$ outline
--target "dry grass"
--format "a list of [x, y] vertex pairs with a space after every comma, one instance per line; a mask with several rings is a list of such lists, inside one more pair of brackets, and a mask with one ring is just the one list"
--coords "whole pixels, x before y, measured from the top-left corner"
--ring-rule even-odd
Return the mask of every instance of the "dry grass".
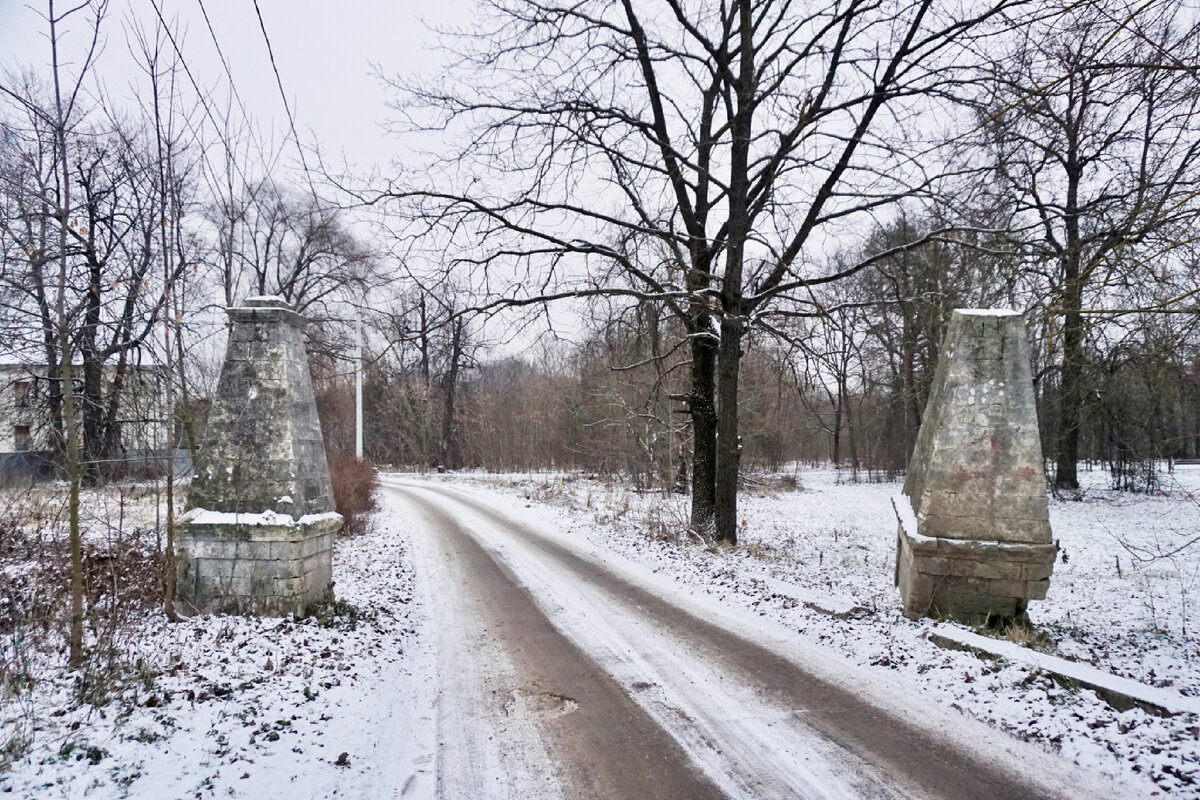
[[[66, 631], [68, 627], [70, 574], [64, 488], [55, 486], [0, 490], [0, 601], [0, 705], [6, 725], [0, 732], [0, 762], [20, 756], [37, 724], [22, 712], [27, 694], [41, 681], [65, 669]], [[129, 661], [141, 619], [161, 611], [164, 561], [159, 492], [154, 487], [121, 485], [86, 492], [82, 506], [85, 649], [83, 667], [74, 673], [74, 701], [104, 706], [146, 678], [139, 664]]]
[[350, 535], [361, 532], [367, 516], [376, 506], [375, 491], [379, 486], [376, 469], [370, 461], [349, 455], [337, 457], [329, 461], [329, 468], [336, 510], [344, 517], [343, 534]]

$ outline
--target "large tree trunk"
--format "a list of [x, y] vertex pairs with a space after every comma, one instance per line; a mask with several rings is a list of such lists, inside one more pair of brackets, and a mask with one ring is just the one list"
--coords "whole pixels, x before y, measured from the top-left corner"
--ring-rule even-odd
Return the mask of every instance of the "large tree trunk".
[[832, 434], [832, 443], [831, 462], [835, 469], [840, 468], [842, 458], [841, 443], [841, 435], [843, 424], [843, 416], [842, 393], [839, 389], [836, 395], [836, 399], [834, 407], [834, 419], [831, 432]]
[[732, 543], [737, 542], [737, 496], [741, 449], [739, 432], [738, 391], [743, 327], [741, 317], [726, 313], [721, 325], [722, 335], [718, 358], [718, 424], [716, 494], [716, 539]]
[[857, 483], [860, 464], [860, 455], [858, 449], [858, 440], [855, 427], [856, 422], [853, 410], [853, 400], [850, 394], [848, 382], [843, 384], [841, 391], [843, 395], [844, 418], [846, 427], [846, 442], [850, 455], [852, 480]]
[[1060, 393], [1060, 404], [1057, 431], [1055, 484], [1057, 488], [1071, 490], [1079, 489], [1077, 470], [1082, 403], [1082, 371], [1084, 330], [1081, 309], [1081, 292], [1082, 284], [1078, 274], [1078, 267], [1074, 259], [1068, 258], [1063, 298], [1064, 312], [1063, 347]]
[[[102, 450], [107, 463], [104, 470], [106, 476], [120, 475], [127, 466], [125, 458], [127, 454], [123, 446], [123, 433], [121, 420], [123, 407], [122, 398], [126, 389], [126, 380], [128, 376], [128, 351], [122, 350], [114, 367], [113, 379], [105, 403], [103, 421], [103, 437]], [[133, 409], [141, 413], [144, 419], [147, 415], [144, 409]]]
[[745, 331], [743, 284], [744, 249], [749, 227], [749, 155], [753, 111], [754, 73], [753, 24], [750, 0], [741, 0], [738, 4], [739, 30], [739, 72], [735, 82], [737, 93], [737, 108], [732, 128], [729, 200], [729, 232], [721, 299], [722, 303], [721, 336], [718, 358], [718, 450], [716, 484], [716, 536], [718, 540], [737, 543], [737, 498], [741, 448], [738, 424], [738, 395], [742, 339]]
[[418, 345], [420, 356], [420, 369], [424, 385], [428, 389], [430, 382], [430, 360], [429, 347], [428, 324], [425, 298], [423, 294], [419, 299], [419, 313], [420, 327], [418, 341]]
[[82, 350], [82, 386], [79, 398], [79, 413], [81, 417], [82, 429], [83, 468], [82, 476], [86, 485], [96, 485], [100, 479], [100, 469], [105, 461], [104, 442], [104, 415], [102, 366], [91, 349]]
[[[714, 401], [717, 346], [713, 338], [703, 331], [692, 336], [691, 347], [692, 367], [691, 386], [687, 399], [693, 430], [693, 448], [692, 459], [693, 485], [691, 515], [691, 528], [706, 540], [715, 536], [715, 489], [717, 454], [717, 415]], [[704, 314], [703, 324], [708, 325], [708, 317]]]
[[901, 341], [901, 393], [903, 429], [903, 450], [901, 463], [906, 467], [914, 447], [922, 413], [921, 395], [916, 372], [916, 357], [917, 343], [915, 314], [911, 314], [905, 308]]
[[[88, 289], [85, 301], [84, 323], [79, 333], [78, 348], [81, 359], [82, 387], [78, 411], [82, 421], [83, 479], [87, 485], [96, 485], [100, 479], [100, 470], [105, 461], [105, 453], [103, 385], [103, 359], [98, 350], [101, 301], [101, 264], [89, 253], [88, 260]], [[94, 218], [95, 212], [91, 205], [86, 204], [89, 218]]]
[[1067, 199], [1064, 217], [1066, 248], [1062, 256], [1063, 274], [1062, 304], [1064, 317], [1062, 366], [1060, 388], [1060, 405], [1057, 431], [1055, 484], [1058, 489], [1078, 490], [1077, 466], [1082, 399], [1082, 372], [1084, 324], [1081, 312], [1084, 277], [1081, 273], [1081, 242], [1079, 200], [1078, 195], [1083, 172], [1077, 157], [1078, 140], [1072, 136], [1069, 140], [1067, 158]]
[[47, 367], [46, 373], [47, 413], [48, 420], [47, 441], [54, 466], [60, 475], [65, 477], [67, 472], [66, 446], [65, 429], [63, 425], [63, 399], [60, 364], [57, 343], [57, 336], [50, 327], [46, 330], [44, 348]]

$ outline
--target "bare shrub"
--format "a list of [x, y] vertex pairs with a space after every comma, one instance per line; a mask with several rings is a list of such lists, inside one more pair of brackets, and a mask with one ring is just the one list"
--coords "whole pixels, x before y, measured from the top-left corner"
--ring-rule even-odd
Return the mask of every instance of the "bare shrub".
[[1122, 449], [1112, 464], [1110, 473], [1113, 490], [1137, 493], [1154, 494], [1162, 491], [1162, 485], [1156, 460], [1152, 458], [1139, 458]]
[[367, 514], [376, 507], [375, 490], [379, 487], [377, 473], [373, 464], [365, 459], [361, 460], [349, 455], [337, 457], [329, 461], [329, 467], [336, 510], [344, 517], [343, 533], [349, 535], [361, 532]]
[[[116, 486], [88, 493], [81, 521], [86, 533], [83, 544], [84, 656], [72, 679], [74, 702], [103, 706], [146, 685], [148, 675], [145, 666], [132, 658], [144, 619], [161, 609], [163, 567], [158, 490], [152, 487]], [[16, 758], [26, 749], [37, 726], [28, 697], [35, 685], [61, 670], [69, 613], [70, 562], [65, 527], [64, 496], [50, 486], [5, 492], [1, 501], [4, 523], [0, 527], [0, 704], [8, 705], [10, 725], [0, 732], [0, 761]]]
[[686, 530], [686, 525], [681, 526], [681, 522], [675, 508], [668, 502], [663, 500], [649, 504], [645, 507], [641, 527], [649, 538], [669, 542], [678, 542], [681, 537], [681, 531]]
[[78, 700], [94, 705], [104, 705], [116, 697], [147, 683], [147, 667], [139, 660], [131, 660], [132, 645], [140, 630], [139, 622], [161, 611], [165, 563], [161, 534], [154, 525], [139, 525], [129, 518], [135, 509], [143, 508], [151, 492], [157, 500], [157, 489], [117, 486], [102, 494], [94, 504], [94, 518], [88, 521], [91, 534], [85, 546], [83, 562], [85, 610], [89, 656], [75, 686]]
[[739, 477], [739, 484], [741, 488], [765, 495], [803, 491], [803, 487], [795, 474], [781, 473], [741, 473]]

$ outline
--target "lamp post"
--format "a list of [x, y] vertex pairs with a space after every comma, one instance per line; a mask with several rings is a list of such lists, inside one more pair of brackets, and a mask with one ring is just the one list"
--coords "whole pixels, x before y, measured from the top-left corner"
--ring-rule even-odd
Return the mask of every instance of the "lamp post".
[[360, 462], [363, 458], [363, 333], [362, 312], [360, 307], [357, 314], [356, 351], [356, 396], [355, 401], [356, 423], [355, 455]]

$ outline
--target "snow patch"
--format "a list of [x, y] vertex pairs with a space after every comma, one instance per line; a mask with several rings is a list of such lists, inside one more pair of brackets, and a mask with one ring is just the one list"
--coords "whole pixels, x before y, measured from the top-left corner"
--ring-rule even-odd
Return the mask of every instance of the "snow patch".
[[984, 636], [946, 624], [936, 624], [929, 629], [928, 636], [942, 638], [966, 648], [981, 651], [1041, 670], [1065, 677], [1097, 690], [1123, 696], [1174, 713], [1200, 714], [1200, 698], [1187, 697], [1177, 692], [1151, 686], [1106, 672], [1087, 665], [1059, 658], [1009, 642]]
[[[288, 527], [311, 525], [327, 521], [341, 521], [341, 515], [335, 512], [328, 512], [304, 515], [297, 519], [291, 515], [268, 510], [258, 513], [222, 512], [197, 508], [188, 512], [181, 518], [181, 522], [199, 525], [283, 526]], [[290, 496], [285, 502], [291, 502]]]
[[[198, 616], [170, 624], [160, 612], [139, 623], [122, 641], [154, 677], [151, 684], [136, 683], [104, 708], [74, 704], [76, 673], [59, 664], [29, 666], [39, 679], [16, 699], [0, 694], [0, 735], [13, 720], [32, 719], [39, 726], [28, 753], [0, 767], [0, 797], [117, 799], [217, 797], [293, 800], [310, 797], [433, 800], [437, 795], [437, 661], [428, 643], [431, 620], [417, 588], [408, 542], [418, 537], [415, 519], [382, 509], [361, 534], [333, 542], [338, 603], [317, 619]], [[91, 500], [88, 515], [110, 510]]]
[[926, 536], [918, 532], [918, 521], [908, 496], [900, 492], [891, 496], [891, 502], [903, 531], [909, 539], [918, 542], [935, 542], [934, 538]]

